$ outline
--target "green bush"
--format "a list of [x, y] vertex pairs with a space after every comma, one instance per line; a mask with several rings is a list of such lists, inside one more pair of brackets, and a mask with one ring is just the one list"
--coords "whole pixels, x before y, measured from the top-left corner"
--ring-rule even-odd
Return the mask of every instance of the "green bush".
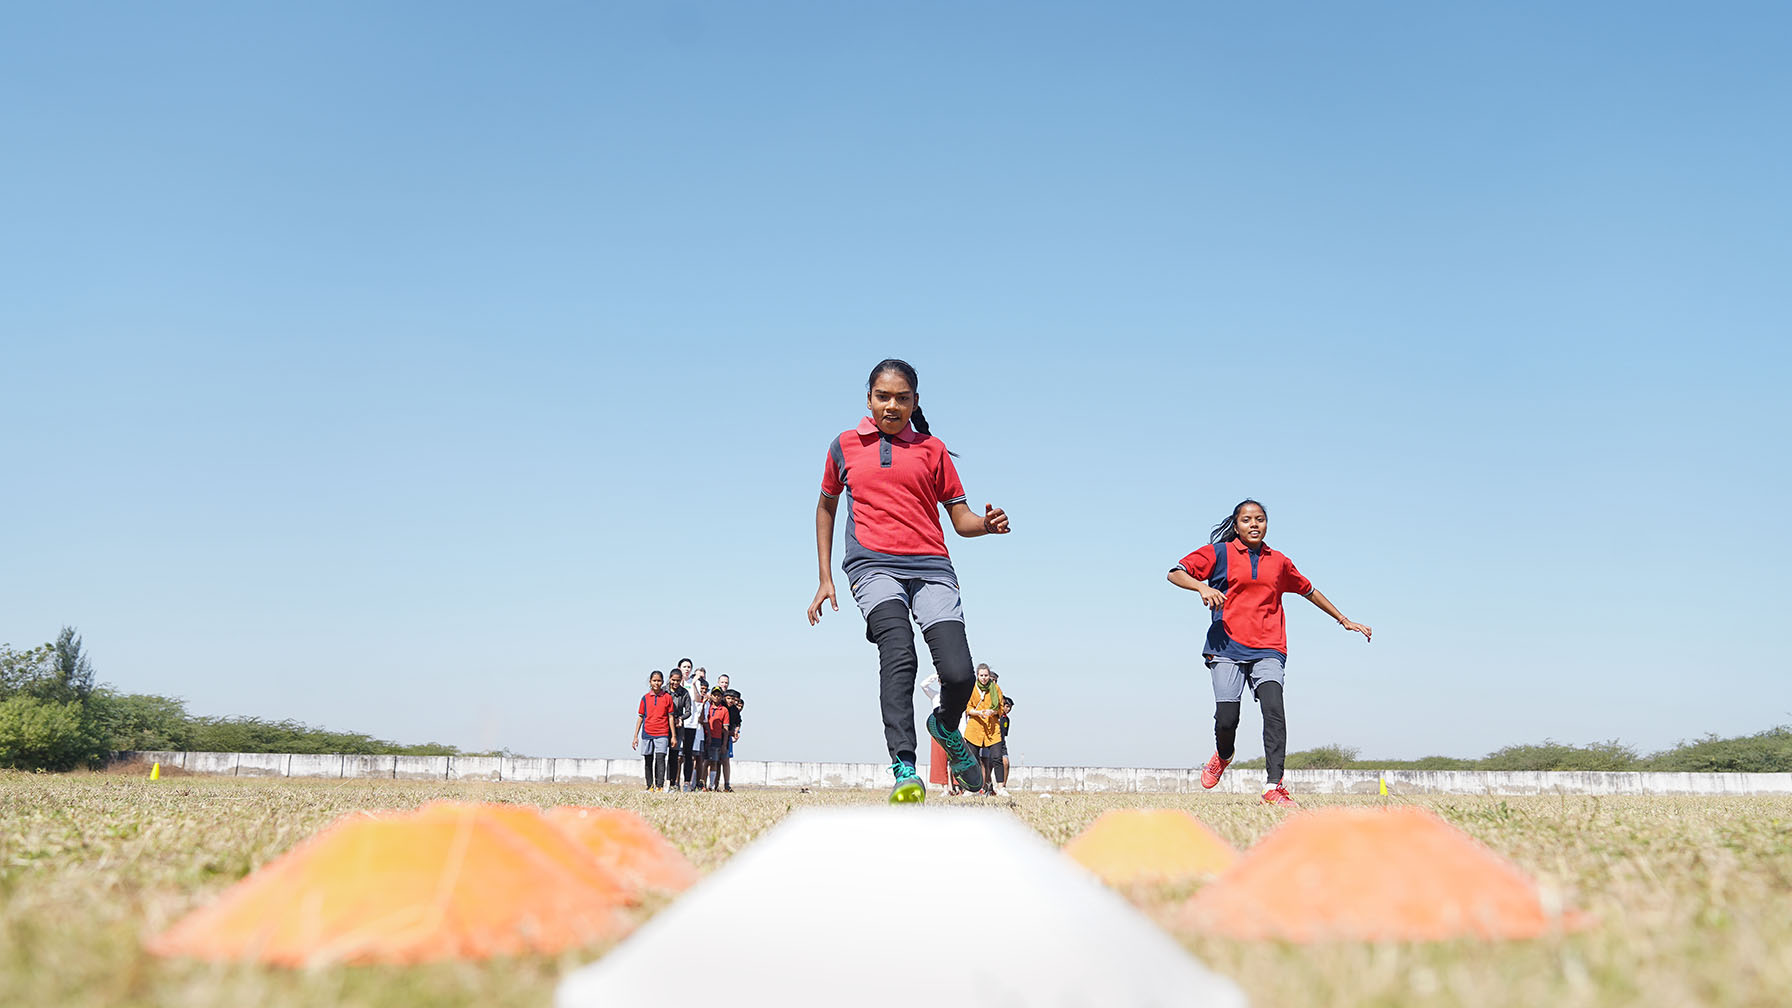
[[1285, 764], [1287, 769], [1348, 769], [1355, 763], [1359, 750], [1353, 747], [1332, 744], [1287, 755]]
[[1477, 769], [1496, 771], [1633, 771], [1643, 768], [1635, 750], [1614, 740], [1578, 748], [1547, 739], [1541, 744], [1507, 746], [1493, 752], [1476, 764]]
[[79, 702], [57, 702], [19, 693], [0, 702], [0, 768], [35, 770], [65, 770], [98, 762], [103, 756], [103, 742], [85, 719], [83, 707]]
[[1753, 735], [1721, 739], [1712, 734], [1694, 743], [1684, 743], [1653, 756], [1647, 762], [1647, 770], [1694, 772], [1792, 772], [1792, 726], [1781, 725]]
[[1434, 770], [1470, 770], [1479, 768], [1479, 760], [1433, 755], [1410, 761], [1397, 761], [1366, 765], [1372, 767], [1377, 766], [1390, 769]]
[[384, 754], [396, 748], [395, 744], [357, 733], [331, 732], [291, 720], [269, 721], [252, 717], [228, 718], [201, 717], [193, 719], [194, 739], [195, 751], [237, 752], [272, 752], [306, 754]]
[[88, 718], [104, 740], [107, 751], [188, 750], [192, 748], [194, 734], [191, 720], [180, 700], [161, 696], [119, 693], [103, 687], [91, 693], [87, 706]]
[[[1353, 767], [1358, 754], [1358, 749], [1337, 744], [1332, 744], [1311, 749], [1286, 754], [1285, 769], [1344, 769]], [[1259, 757], [1253, 760], [1239, 762], [1233, 765], [1245, 769], [1266, 769], [1266, 758]]]

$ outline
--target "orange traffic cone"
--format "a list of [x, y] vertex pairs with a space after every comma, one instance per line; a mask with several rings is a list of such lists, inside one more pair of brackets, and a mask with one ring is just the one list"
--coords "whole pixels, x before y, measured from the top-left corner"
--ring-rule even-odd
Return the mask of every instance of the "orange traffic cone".
[[1417, 941], [1471, 937], [1494, 939], [1528, 938], [1585, 925], [1588, 919], [1576, 912], [1556, 913], [1542, 901], [1537, 885], [1524, 872], [1430, 812], [1412, 806], [1387, 809], [1325, 808], [1291, 817], [1248, 851], [1233, 869], [1190, 899], [1183, 922], [1197, 931], [1220, 936], [1315, 941], [1331, 939]]
[[545, 816], [597, 859], [599, 863], [636, 893], [646, 890], [680, 892], [695, 884], [701, 876], [680, 851], [638, 814], [627, 810], [613, 808], [562, 806], [546, 810]]
[[220, 960], [250, 959], [290, 966], [343, 962], [399, 963], [553, 952], [621, 935], [629, 924], [619, 909], [631, 900], [623, 884], [535, 809], [517, 806], [443, 804], [396, 816], [348, 815], [257, 871], [150, 942], [152, 954]]

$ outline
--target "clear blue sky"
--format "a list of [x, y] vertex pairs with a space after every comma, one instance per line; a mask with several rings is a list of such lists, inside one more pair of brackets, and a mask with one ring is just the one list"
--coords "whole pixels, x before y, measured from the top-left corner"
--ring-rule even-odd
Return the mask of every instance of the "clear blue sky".
[[[18, 6], [0, 37], [0, 374], [0, 640], [29, 646], [78, 625], [103, 679], [126, 691], [179, 695], [196, 714], [282, 716], [383, 737], [550, 755], [623, 755], [644, 673], [689, 655], [749, 695], [744, 757], [881, 760], [874, 654], [850, 605], [811, 630], [801, 614], [815, 588], [812, 517], [826, 442], [861, 416], [865, 372], [884, 355], [912, 360], [934, 428], [956, 452], [972, 500], [1009, 509], [1014, 535], [954, 543], [974, 648], [1018, 699], [1014, 745], [1025, 762], [1196, 765], [1210, 752], [1211, 692], [1197, 653], [1206, 613], [1162, 577], [1244, 495], [1269, 504], [1271, 539], [1376, 640], [1369, 645], [1291, 600], [1290, 748], [1342, 742], [1372, 756], [1477, 755], [1512, 741], [1620, 739], [1644, 749], [1790, 721], [1786, 428], [1792, 211], [1785, 6], [1630, 3], [1568, 5], [1311, 4], [124, 4]], [[1249, 704], [1241, 753], [1260, 753]]]

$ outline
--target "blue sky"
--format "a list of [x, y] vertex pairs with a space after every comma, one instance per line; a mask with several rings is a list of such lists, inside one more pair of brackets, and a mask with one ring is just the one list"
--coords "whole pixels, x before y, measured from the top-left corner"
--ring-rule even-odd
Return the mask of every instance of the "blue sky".
[[[384, 737], [551, 755], [623, 755], [644, 674], [687, 654], [749, 695], [744, 757], [880, 760], [874, 653], [851, 606], [811, 630], [801, 614], [815, 588], [812, 512], [827, 440], [860, 417], [866, 370], [885, 355], [913, 361], [933, 428], [955, 450], [970, 497], [1008, 509], [1015, 535], [954, 543], [974, 650], [1017, 698], [1014, 747], [1027, 763], [1197, 765], [1211, 749], [1211, 693], [1197, 653], [1206, 613], [1162, 574], [1244, 495], [1269, 504], [1271, 539], [1376, 640], [1367, 646], [1297, 598], [1290, 607], [1290, 748], [1342, 742], [1371, 756], [1476, 755], [1514, 741], [1620, 739], [1643, 749], [1789, 722], [1785, 425], [1791, 215], [1785, 9], [1776, 5], [1160, 5], [763, 4], [37, 6], [12, 11], [0, 47], [3, 453], [10, 489], [0, 500], [0, 639], [27, 646], [78, 625], [103, 679], [125, 690], [182, 696], [196, 713], [285, 717]], [[1249, 709], [1240, 752], [1260, 753]]]

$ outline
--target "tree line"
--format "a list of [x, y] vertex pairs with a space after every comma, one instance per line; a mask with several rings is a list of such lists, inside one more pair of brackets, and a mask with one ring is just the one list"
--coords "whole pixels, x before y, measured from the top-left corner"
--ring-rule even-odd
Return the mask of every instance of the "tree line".
[[[1552, 741], [1503, 747], [1480, 758], [1433, 756], [1412, 760], [1361, 760], [1358, 748], [1333, 744], [1287, 755], [1287, 769], [1383, 769], [1528, 771], [1792, 772], [1792, 726], [1780, 725], [1751, 735], [1721, 738], [1713, 734], [1646, 755], [1615, 740], [1578, 746]], [[1264, 768], [1264, 758], [1237, 763], [1242, 768]]]
[[[55, 771], [103, 766], [114, 752], [162, 750], [216, 752], [380, 755], [514, 755], [506, 751], [469, 752], [441, 743], [406, 745], [355, 732], [330, 731], [291, 720], [191, 715], [180, 698], [128, 693], [95, 683], [93, 667], [74, 628], [64, 626], [54, 642], [21, 651], [0, 643], [0, 768]], [[1646, 755], [1615, 740], [1576, 747], [1554, 741], [1504, 747], [1479, 758], [1431, 756], [1415, 760], [1364, 760], [1354, 746], [1328, 745], [1287, 755], [1288, 769], [1360, 769], [1592, 771], [1792, 772], [1792, 726], [1780, 725], [1752, 735], [1723, 738], [1712, 735]], [[1262, 758], [1237, 764], [1240, 768], [1263, 768]]]
[[95, 682], [93, 666], [74, 627], [63, 627], [55, 642], [24, 650], [0, 643], [0, 768], [55, 771], [104, 766], [114, 752], [151, 750], [389, 755], [509, 755], [501, 752], [471, 753], [440, 743], [405, 745], [355, 732], [330, 731], [291, 720], [270, 720], [254, 717], [215, 717], [190, 714], [181, 699], [157, 695], [126, 693]]

